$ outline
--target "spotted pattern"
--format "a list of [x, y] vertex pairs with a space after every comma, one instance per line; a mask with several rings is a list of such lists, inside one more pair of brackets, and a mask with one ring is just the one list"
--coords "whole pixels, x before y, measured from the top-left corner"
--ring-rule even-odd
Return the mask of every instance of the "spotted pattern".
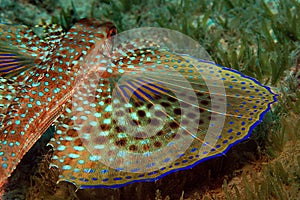
[[[131, 52], [132, 46], [122, 46], [122, 54], [118, 49], [112, 57], [112, 61], [107, 69], [109, 75], [96, 77], [95, 73], [85, 78], [79, 88], [79, 94], [74, 94], [73, 99], [65, 108], [63, 114], [57, 121], [57, 133], [51, 142], [56, 150], [53, 159], [53, 164], [62, 170], [61, 179], [74, 183], [84, 188], [93, 187], [119, 187], [132, 182], [148, 180], [156, 180], [173, 171], [180, 169], [187, 169], [207, 159], [225, 154], [231, 146], [248, 137], [253, 129], [262, 118], [264, 114], [277, 99], [268, 87], [262, 85], [255, 80], [245, 76], [236, 71], [185, 55], [180, 55], [153, 48], [148, 49], [135, 47]], [[146, 163], [140, 163], [132, 154], [142, 154], [148, 156], [157, 151], [165, 152], [159, 159], [151, 159]], [[164, 146], [185, 144], [189, 147], [183, 153], [175, 148], [171, 151], [165, 151]], [[183, 87], [173, 69], [188, 81], [191, 87]], [[213, 92], [218, 91], [217, 79], [224, 84], [224, 93]], [[213, 127], [219, 132], [209, 132], [209, 140], [207, 136], [209, 127]], [[117, 163], [119, 167], [112, 168], [104, 163]], [[226, 108], [225, 112], [217, 112], [223, 104]], [[148, 71], [150, 76], [142, 75], [142, 71]], [[128, 166], [133, 166], [129, 172], [124, 169]], [[224, 125], [217, 123], [224, 117]], [[192, 144], [187, 143], [188, 137], [192, 138]], [[164, 167], [155, 168], [162, 163], [166, 163]], [[143, 127], [147, 127], [147, 131], [142, 131]], [[118, 155], [113, 154], [117, 148]], [[175, 154], [176, 160], [171, 162]], [[144, 172], [144, 168], [148, 168], [148, 172]], [[196, 118], [200, 112], [200, 119]], [[214, 101], [216, 106], [211, 106]], [[125, 55], [124, 49], [128, 50]], [[162, 122], [163, 126], [159, 126]]]
[[[58, 37], [52, 31], [42, 40], [25, 27], [2, 26], [0, 37], [0, 81], [5, 84], [0, 87], [0, 161], [0, 183], [9, 176], [23, 156], [50, 125], [54, 123], [56, 132], [50, 143], [54, 149], [52, 164], [60, 169], [60, 180], [69, 181], [83, 188], [92, 187], [119, 187], [129, 183], [148, 180], [156, 180], [174, 171], [190, 168], [204, 160], [225, 154], [230, 147], [248, 137], [253, 129], [276, 100], [276, 96], [270, 89], [251, 78], [243, 75], [236, 71], [186, 55], [171, 52], [150, 41], [136, 40], [114, 46], [109, 43], [103, 43], [104, 39], [114, 34], [115, 29], [111, 23], [85, 19], [80, 21], [66, 33]], [[141, 155], [149, 160], [141, 162], [136, 155]], [[157, 159], [150, 159], [155, 152], [161, 153]], [[224, 124], [219, 123], [223, 118]], [[187, 147], [182, 151], [181, 146]]]
[[76, 81], [80, 78], [83, 61], [90, 50], [94, 47], [97, 42], [101, 42], [107, 35], [110, 30], [115, 28], [111, 23], [88, 19], [81, 20], [66, 33], [59, 36], [50, 31], [44, 39], [40, 39], [34, 32], [24, 26], [0, 25], [0, 81], [6, 85], [0, 87], [0, 160], [0, 183], [6, 180], [24, 155], [32, 146], [60, 114], [64, 105], [68, 100]]

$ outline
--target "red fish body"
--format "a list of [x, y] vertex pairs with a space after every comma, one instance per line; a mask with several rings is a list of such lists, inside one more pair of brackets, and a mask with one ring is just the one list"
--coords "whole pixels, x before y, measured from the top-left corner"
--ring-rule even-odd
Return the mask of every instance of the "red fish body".
[[[84, 58], [95, 45], [109, 36], [115, 28], [111, 23], [88, 19], [84, 19], [80, 21], [64, 35], [60, 36], [50, 35], [49, 41], [43, 40], [34, 35], [34, 33], [25, 27], [11, 27], [7, 25], [0, 26], [1, 33], [0, 38], [1, 43], [0, 50], [0, 71], [1, 79], [5, 88], [1, 88], [0, 93], [2, 97], [0, 101], [1, 120], [0, 125], [0, 183], [6, 180], [25, 154], [60, 114], [65, 103], [69, 99], [75, 84], [76, 76]], [[58, 41], [53, 43], [54, 37]], [[21, 59], [27, 56], [27, 60]], [[14, 74], [13, 78], [10, 74]]]

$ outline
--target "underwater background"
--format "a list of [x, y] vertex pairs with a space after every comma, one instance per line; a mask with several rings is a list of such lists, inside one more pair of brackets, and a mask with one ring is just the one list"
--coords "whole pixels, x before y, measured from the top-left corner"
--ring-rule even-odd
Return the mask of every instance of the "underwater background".
[[256, 127], [249, 139], [234, 146], [223, 156], [201, 163], [190, 170], [185, 170], [171, 174], [155, 182], [135, 183], [119, 189], [82, 189], [78, 190], [71, 184], [61, 181], [57, 186], [58, 172], [49, 168], [52, 148], [45, 146], [54, 132], [54, 127], [50, 127], [40, 140], [25, 156], [14, 172], [4, 190], [3, 199], [181, 199], [299, 199], [300, 177], [300, 145], [299, 141], [300, 129], [300, 59], [299, 55], [300, 45], [300, 3], [296, 0], [279, 0], [275, 1], [251, 0], [245, 1], [207, 0], [153, 0], [149, 1], [133, 0], [96, 1], [92, 0], [46, 0], [42, 1], [34, 0], [20, 1], [0, 0], [0, 23], [22, 24], [32, 27], [44, 21], [48, 23], [58, 23], [66, 31], [81, 18], [90, 17], [112, 21], [120, 32], [134, 28], [151, 26], [167, 28], [178, 31], [189, 36], [198, 41], [208, 52], [215, 62], [224, 66], [235, 69], [256, 79], [263, 84], [270, 86], [275, 93], [279, 94], [279, 100], [265, 116], [262, 123]]

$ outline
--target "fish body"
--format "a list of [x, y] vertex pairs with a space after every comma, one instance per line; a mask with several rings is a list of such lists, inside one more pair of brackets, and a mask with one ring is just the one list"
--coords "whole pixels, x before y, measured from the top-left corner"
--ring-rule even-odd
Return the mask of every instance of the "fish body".
[[[128, 35], [134, 35], [140, 31], [141, 35], [119, 42], [123, 38], [116, 36], [107, 41], [116, 31], [112, 23], [83, 18], [63, 36], [48, 35], [51, 42], [42, 41], [28, 30], [18, 38], [8, 31], [0, 36], [3, 41], [9, 36], [17, 38], [0, 47], [0, 72], [3, 85], [0, 89], [1, 98], [0, 115], [1, 124], [0, 135], [1, 182], [5, 180], [11, 173], [24, 155], [51, 124], [55, 125], [56, 131], [50, 143], [55, 151], [51, 163], [60, 169], [60, 180], [69, 181], [83, 188], [96, 187], [120, 187], [133, 182], [157, 180], [172, 172], [190, 168], [208, 159], [225, 154], [229, 148], [248, 137], [276, 100], [276, 96], [271, 90], [254, 79], [231, 69], [220, 66], [212, 62], [199, 59], [191, 55], [175, 52], [163, 46], [164, 38], [160, 40], [148, 39], [153, 35], [158, 35], [160, 30], [156, 29], [144, 39], [140, 37], [144, 32], [140, 29], [135, 30]], [[27, 46], [23, 44], [33, 40]]]
[[114, 28], [110, 22], [101, 22], [94, 20], [83, 19], [60, 38], [56, 38], [58, 42], [53, 42], [53, 38], [49, 38], [50, 41], [46, 41], [39, 38], [29, 29], [23, 26], [12, 27], [8, 25], [4, 25], [0, 26], [1, 31], [0, 64], [0, 71], [3, 87], [1, 92], [2, 98], [1, 104], [2, 106], [1, 114], [0, 141], [1, 153], [0, 182], [3, 182], [11, 173], [24, 155], [41, 136], [59, 115], [65, 103], [71, 94], [81, 62], [86, 55], [94, 46], [98, 42], [106, 38], [108, 33]]

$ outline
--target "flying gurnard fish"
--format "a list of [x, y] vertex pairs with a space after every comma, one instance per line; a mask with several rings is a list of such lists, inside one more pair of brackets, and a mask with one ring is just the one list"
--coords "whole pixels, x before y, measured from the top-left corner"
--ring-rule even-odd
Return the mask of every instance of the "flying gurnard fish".
[[24, 26], [0, 25], [0, 183], [4, 183], [26, 153], [51, 124], [55, 126], [55, 133], [50, 142], [54, 150], [52, 164], [60, 169], [60, 180], [69, 181], [83, 188], [92, 187], [120, 187], [133, 182], [156, 180], [172, 172], [191, 168], [204, 160], [225, 154], [229, 148], [248, 137], [255, 126], [260, 122], [272, 103], [276, 102], [276, 96], [270, 89], [257, 81], [234, 70], [217, 65], [213, 62], [199, 59], [194, 55], [168, 48], [174, 43], [166, 36], [161, 38], [156, 30], [149, 35], [159, 35], [156, 40], [143, 37], [143, 30], [138, 37], [117, 37], [116, 29], [112, 23], [90, 19], [82, 19], [63, 35], [58, 26], [48, 26], [46, 36], [42, 38], [38, 37], [35, 32]]

